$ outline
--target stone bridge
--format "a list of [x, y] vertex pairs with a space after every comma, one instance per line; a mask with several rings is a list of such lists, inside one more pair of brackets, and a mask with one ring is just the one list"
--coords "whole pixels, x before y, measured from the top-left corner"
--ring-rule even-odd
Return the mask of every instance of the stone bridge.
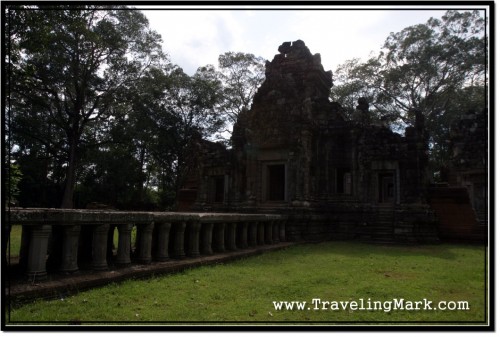
[[[171, 258], [195, 257], [265, 245], [286, 241], [286, 216], [270, 214], [187, 213], [165, 212], [139, 212], [102, 210], [11, 208], [6, 214], [7, 224], [23, 226], [19, 265], [30, 280], [41, 280], [47, 278], [48, 273], [73, 273], [81, 269], [106, 270], [111, 265], [127, 266], [133, 262], [148, 264], [154, 261], [165, 261]], [[48, 268], [47, 255], [58, 261], [54, 269]], [[133, 226], [137, 229], [134, 253], [131, 234]], [[118, 228], [118, 246], [113, 250], [113, 236]], [[54, 245], [54, 241], [59, 241], [59, 246]]]

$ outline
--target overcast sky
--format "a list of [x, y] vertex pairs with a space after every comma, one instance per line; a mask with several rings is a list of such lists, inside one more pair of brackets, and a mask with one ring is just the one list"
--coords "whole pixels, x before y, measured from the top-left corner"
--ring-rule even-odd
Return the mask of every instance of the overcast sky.
[[285, 41], [303, 40], [313, 54], [320, 53], [325, 70], [335, 71], [338, 65], [349, 59], [356, 58], [367, 59], [371, 52], [378, 53], [382, 45], [391, 32], [397, 32], [408, 26], [426, 22], [430, 17], [440, 18], [450, 6], [435, 8], [428, 6], [424, 9], [387, 7], [383, 8], [367, 9], [357, 8], [353, 10], [326, 9], [314, 10], [309, 7], [296, 10], [289, 9], [265, 10], [252, 8], [216, 10], [212, 9], [181, 10], [156, 6], [152, 9], [142, 9], [150, 23], [150, 27], [160, 33], [163, 39], [164, 51], [168, 53], [172, 62], [182, 67], [187, 74], [192, 75], [198, 67], [210, 64], [217, 65], [219, 55], [229, 51], [251, 53], [271, 61], [277, 52], [277, 48]]

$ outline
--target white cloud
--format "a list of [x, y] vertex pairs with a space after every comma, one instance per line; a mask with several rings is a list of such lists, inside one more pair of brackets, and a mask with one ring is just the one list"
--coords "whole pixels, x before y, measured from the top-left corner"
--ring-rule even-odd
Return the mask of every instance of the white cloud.
[[238, 47], [239, 36], [242, 34], [242, 29], [239, 24], [229, 12], [223, 12], [215, 15], [210, 11], [173, 11], [149, 10], [144, 12], [150, 22], [150, 27], [162, 35], [164, 43], [164, 50], [170, 55], [173, 62], [183, 67], [186, 72], [193, 73], [199, 67], [208, 64], [216, 64], [218, 56], [222, 50], [229, 48]]
[[164, 50], [171, 55], [172, 62], [179, 65], [189, 74], [193, 74], [198, 67], [208, 64], [216, 65], [220, 54], [230, 51], [238, 51], [250, 53], [272, 60], [280, 43], [302, 39], [313, 53], [320, 53], [325, 70], [335, 70], [338, 65], [351, 58], [367, 59], [373, 50], [377, 54], [383, 43], [390, 33], [399, 31], [408, 26], [426, 22], [431, 16], [439, 17], [446, 11], [420, 10], [283, 10], [261, 10], [243, 9], [241, 10], [148, 10], [144, 12], [150, 21], [150, 26], [162, 35], [164, 42]]

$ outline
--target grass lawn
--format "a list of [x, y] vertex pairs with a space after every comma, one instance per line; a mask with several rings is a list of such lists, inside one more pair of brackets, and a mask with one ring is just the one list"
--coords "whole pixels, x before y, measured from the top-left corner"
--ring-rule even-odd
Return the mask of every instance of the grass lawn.
[[[6, 324], [18, 322], [124, 322], [233, 322], [300, 322], [304, 324], [316, 322], [422, 322], [423, 326], [430, 322], [477, 323], [486, 321], [485, 284], [485, 247], [460, 245], [398, 246], [383, 246], [349, 242], [326, 242], [317, 244], [304, 244], [222, 265], [200, 267], [180, 273], [143, 280], [131, 280], [80, 293], [74, 296], [50, 301], [37, 300], [33, 303], [7, 310]], [[340, 304], [338, 310], [316, 310], [312, 300], [316, 298], [329, 302], [354, 300], [359, 304], [362, 298], [367, 308], [367, 301], [391, 301], [396, 298], [411, 301], [431, 300], [436, 307], [439, 301], [467, 301], [470, 309], [465, 311], [417, 310], [393, 310], [388, 312], [371, 310], [343, 310]], [[306, 301], [306, 310], [276, 310], [273, 301]]]
[[11, 230], [9, 238], [9, 244], [8, 242], [10, 249], [10, 256], [19, 256], [19, 255], [21, 244], [22, 226], [18, 225], [12, 225]]

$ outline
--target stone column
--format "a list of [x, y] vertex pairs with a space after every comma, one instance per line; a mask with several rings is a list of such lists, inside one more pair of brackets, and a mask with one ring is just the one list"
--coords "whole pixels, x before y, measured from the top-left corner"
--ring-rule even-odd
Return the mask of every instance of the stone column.
[[273, 243], [278, 243], [280, 242], [279, 235], [279, 225], [280, 221], [276, 220], [274, 221], [272, 221], [272, 237]]
[[201, 225], [200, 221], [190, 221], [188, 224], [188, 229], [187, 246], [187, 250], [186, 254], [190, 257], [198, 257], [200, 254], [199, 248], [200, 244], [200, 233]]
[[155, 260], [160, 261], [164, 261], [169, 260], [169, 256], [168, 252], [169, 248], [169, 238], [171, 226], [171, 223], [157, 223], [155, 225], [157, 229], [157, 248], [156, 253]]
[[258, 223], [254, 221], [248, 223], [248, 245], [251, 247], [255, 247], [257, 244], [257, 239]]
[[119, 224], [118, 227], [118, 234], [119, 232], [118, 241], [118, 245], [116, 263], [120, 265], [127, 265], [131, 263], [131, 233], [133, 225], [131, 224]]
[[152, 234], [154, 226], [154, 222], [143, 224], [137, 226], [138, 233], [141, 232], [138, 236], [137, 258], [136, 258], [139, 263], [146, 264], [150, 263], [152, 259], [152, 253], [151, 255], [152, 247]]
[[265, 241], [264, 239], [265, 237], [265, 226], [264, 222], [257, 222], [257, 245], [264, 245]]
[[279, 228], [279, 239], [281, 242], [285, 242], [286, 240], [286, 220], [282, 220], [284, 221], [280, 221]]
[[21, 270], [26, 270], [29, 253], [29, 249], [31, 237], [31, 231], [30, 226], [26, 225], [23, 225], [22, 228], [21, 241], [21, 245], [19, 255], [19, 265], [21, 268]]
[[226, 250], [233, 251], [237, 250], [236, 243], [236, 223], [232, 222], [230, 222], [226, 224], [226, 230], [225, 237], [226, 243], [225, 241]]
[[47, 251], [48, 247], [48, 242], [49, 236], [52, 230], [52, 226], [48, 225], [42, 225], [40, 226], [34, 226], [30, 228], [30, 242], [28, 250], [28, 254], [26, 274], [34, 281], [37, 280], [45, 279], [47, 275], [46, 268]]
[[97, 225], [93, 228], [92, 243], [92, 270], [106, 270], [108, 267], [106, 258], [107, 248], [107, 237], [109, 228], [109, 224], [100, 224], [102, 225]]
[[265, 244], [272, 244], [273, 242], [272, 234], [273, 228], [273, 221], [266, 221], [265, 224]]
[[60, 266], [59, 271], [66, 273], [70, 273], [74, 272], [78, 270], [78, 254], [79, 236], [81, 227], [76, 225], [71, 225], [69, 226], [64, 226], [63, 229], [62, 252], [62, 261]]
[[244, 249], [248, 248], [248, 222], [244, 221], [245, 222], [239, 222], [237, 225], [237, 237], [238, 247], [242, 249]]
[[201, 243], [200, 251], [201, 249], [201, 254], [206, 254], [208, 255], [213, 254], [212, 247], [212, 234], [214, 226], [214, 224], [212, 223], [202, 223], [201, 226], [201, 235], [200, 239]]
[[186, 222], [184, 221], [180, 221], [182, 222], [174, 222], [172, 230], [173, 230], [172, 235], [173, 233], [173, 244], [172, 257], [177, 258], [181, 258], [185, 257], [184, 242], [184, 237], [186, 226]]
[[215, 223], [214, 225], [213, 238], [213, 250], [216, 252], [224, 252], [225, 250], [225, 242], [224, 238], [225, 234], [225, 228], [226, 224], [224, 223]]

